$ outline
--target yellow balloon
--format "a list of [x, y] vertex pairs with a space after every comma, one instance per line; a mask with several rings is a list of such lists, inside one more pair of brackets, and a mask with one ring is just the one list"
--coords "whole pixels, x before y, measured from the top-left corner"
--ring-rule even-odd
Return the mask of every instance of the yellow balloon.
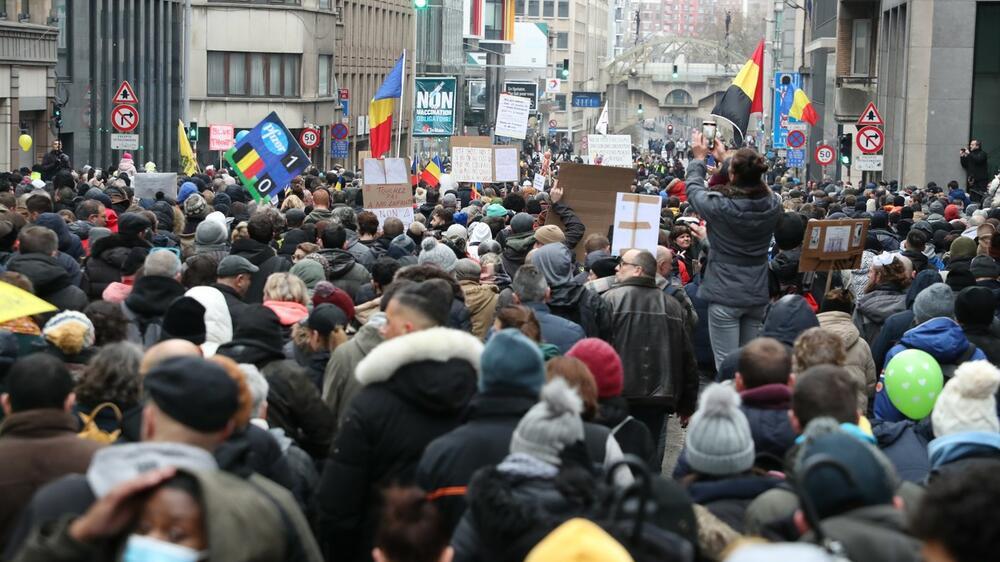
[[27, 134], [21, 134], [18, 141], [20, 146], [23, 151], [27, 152], [31, 149], [33, 142], [32, 137]]

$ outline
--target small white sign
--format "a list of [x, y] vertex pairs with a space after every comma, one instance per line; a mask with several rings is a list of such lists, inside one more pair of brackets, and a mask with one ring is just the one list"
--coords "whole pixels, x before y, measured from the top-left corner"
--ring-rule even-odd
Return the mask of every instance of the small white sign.
[[861, 171], [883, 171], [883, 154], [862, 154], [856, 156], [854, 166]]
[[794, 131], [799, 131], [806, 132], [808, 127], [807, 123], [803, 122], [788, 122], [786, 128], [789, 132]]
[[385, 220], [390, 217], [398, 218], [402, 221], [405, 230], [414, 220], [414, 211], [412, 207], [406, 207], [402, 208], [385, 208], [367, 209], [378, 217], [380, 229], [383, 225]]
[[110, 140], [111, 150], [139, 150], [139, 134], [116, 133], [112, 133]]
[[631, 135], [588, 135], [587, 140], [589, 160], [589, 164], [629, 168], [633, 168]]
[[519, 172], [518, 149], [511, 146], [511, 148], [494, 148], [495, 172], [493, 181], [498, 182], [517, 182], [519, 179]]
[[561, 89], [561, 79], [555, 78], [548, 78], [546, 81], [546, 88], [545, 92], [548, 94], [552, 94], [559, 93]]
[[526, 135], [527, 125], [530, 111], [531, 99], [505, 94], [501, 94], [499, 98], [495, 130], [495, 135], [517, 139], [524, 139]]
[[540, 192], [544, 191], [545, 187], [546, 180], [544, 175], [540, 173], [536, 173], [533, 179], [533, 186], [536, 190]]
[[365, 185], [396, 184], [410, 184], [409, 175], [406, 158], [387, 158], [383, 159], [365, 158], [363, 162], [363, 181]]
[[474, 182], [489, 183], [493, 181], [493, 148], [460, 147], [452, 147], [452, 169], [451, 178], [460, 182]]
[[616, 199], [613, 236], [612, 255], [620, 256], [629, 249], [637, 249], [649, 251], [655, 255], [657, 249], [661, 203], [661, 197], [653, 195], [641, 195], [629, 193], [618, 193]]

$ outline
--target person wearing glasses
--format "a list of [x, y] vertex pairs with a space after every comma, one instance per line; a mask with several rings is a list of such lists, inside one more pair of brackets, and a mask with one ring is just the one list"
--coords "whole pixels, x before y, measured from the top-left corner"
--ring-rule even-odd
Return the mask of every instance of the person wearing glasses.
[[695, 411], [699, 381], [697, 364], [690, 336], [686, 331], [683, 308], [676, 300], [659, 289], [656, 282], [657, 261], [649, 251], [632, 249], [623, 254], [616, 271], [616, 285], [603, 294], [611, 332], [610, 340], [622, 361], [624, 373], [624, 388], [622, 395], [628, 403], [632, 416], [646, 424], [657, 446], [655, 466], [661, 467], [666, 440], [666, 422], [669, 414], [678, 412], [684, 420]]

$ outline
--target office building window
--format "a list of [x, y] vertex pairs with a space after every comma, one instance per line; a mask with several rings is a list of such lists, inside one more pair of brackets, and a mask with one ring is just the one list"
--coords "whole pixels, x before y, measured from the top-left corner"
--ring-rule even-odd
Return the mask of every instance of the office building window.
[[300, 55], [293, 54], [242, 53], [228, 52], [208, 52], [208, 95], [213, 96], [291, 97], [299, 96], [300, 73]]
[[556, 39], [556, 49], [568, 49], [568, 32], [557, 32]]
[[515, 13], [518, 15], [526, 15], [525, 6], [525, 0], [516, 0], [515, 9]]
[[318, 68], [318, 96], [322, 97], [332, 95], [332, 67], [333, 55], [319, 55]]
[[543, 0], [543, 10], [542, 17], [553, 17], [555, 14], [555, 0]]
[[540, 12], [540, 2], [543, 0], [528, 0], [528, 16], [533, 17], [538, 17]]
[[558, 112], [559, 111], [565, 111], [567, 104], [567, 96], [564, 94], [555, 94], [555, 99]]
[[331, 9], [332, 5], [332, 0], [319, 0], [319, 8], [328, 10]]
[[852, 74], [857, 75], [869, 75], [871, 42], [871, 19], [853, 19], [852, 38]]
[[558, 17], [563, 18], [568, 18], [570, 9], [569, 0], [557, 0], [558, 4]]

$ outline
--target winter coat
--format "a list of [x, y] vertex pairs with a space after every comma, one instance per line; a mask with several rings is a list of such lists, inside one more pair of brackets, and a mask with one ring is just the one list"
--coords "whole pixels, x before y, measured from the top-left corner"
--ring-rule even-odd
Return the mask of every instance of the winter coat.
[[886, 229], [871, 229], [868, 234], [874, 235], [886, 252], [897, 252], [900, 248], [900, 240], [898, 235]]
[[695, 329], [691, 332], [691, 336], [697, 362], [702, 372], [715, 373], [715, 360], [711, 345], [708, 322], [708, 302], [698, 297], [698, 292], [701, 282], [700, 274], [693, 277], [692, 281], [684, 286], [684, 290], [697, 316], [698, 320]]
[[248, 238], [236, 240], [230, 250], [230, 255], [235, 255], [243, 257], [259, 268], [258, 272], [251, 274], [251, 284], [243, 298], [246, 303], [254, 304], [263, 302], [263, 290], [267, 279], [272, 273], [287, 272], [291, 267], [291, 262], [282, 256], [278, 256], [272, 247]]
[[686, 182], [688, 201], [708, 224], [708, 241], [711, 249], [698, 296], [711, 303], [737, 307], [749, 307], [765, 305], [769, 302], [767, 271], [767, 251], [776, 225], [783, 212], [780, 197], [768, 191], [766, 196], [755, 198], [728, 197], [721, 192], [707, 189], [705, 181], [706, 167], [702, 160], [693, 160], [688, 164]]
[[521, 303], [533, 311], [539, 323], [543, 342], [554, 345], [559, 348], [561, 354], [567, 353], [572, 346], [580, 340], [586, 337], [584, 330], [578, 325], [564, 318], [552, 314], [547, 304], [543, 303]]
[[985, 184], [989, 177], [988, 162], [988, 156], [986, 152], [980, 148], [969, 151], [964, 155], [960, 157], [960, 161], [968, 176], [973, 178], [976, 183], [981, 183]]
[[[920, 541], [907, 534], [904, 513], [891, 504], [886, 504], [858, 508], [839, 515], [826, 518], [820, 521], [825, 537], [840, 542], [846, 552], [847, 558], [853, 562], [919, 562], [923, 560]], [[813, 533], [807, 533], [802, 540], [806, 542], [814, 541]]]
[[609, 336], [603, 301], [596, 292], [573, 280], [574, 270], [572, 251], [559, 243], [545, 245], [534, 253], [532, 264], [543, 273], [549, 285], [551, 294], [547, 304], [554, 315], [564, 318], [582, 327], [587, 336], [605, 339]]
[[992, 432], [971, 431], [952, 434], [936, 438], [928, 444], [928, 452], [931, 470], [928, 476], [929, 484], [941, 478], [961, 477], [962, 473], [971, 467], [983, 465], [995, 466], [1000, 470], [1000, 435]]
[[740, 392], [742, 403], [740, 408], [749, 422], [757, 456], [767, 455], [781, 463], [788, 451], [794, 444], [796, 434], [789, 421], [788, 412], [791, 407], [791, 387], [779, 384], [769, 384]]
[[[791, 353], [795, 341], [799, 335], [810, 328], [820, 326], [817, 317], [805, 299], [797, 295], [786, 295], [769, 306], [765, 318], [760, 337], [768, 337], [776, 339], [785, 345]], [[741, 348], [730, 353], [723, 361], [718, 370], [717, 378], [719, 382], [734, 379], [741, 354]]]
[[225, 294], [219, 289], [206, 286], [198, 286], [188, 290], [185, 295], [196, 299], [205, 309], [204, 319], [206, 330], [206, 341], [200, 345], [206, 356], [210, 356], [214, 354], [219, 345], [232, 341], [234, 330], [234, 325]]
[[146, 276], [138, 279], [135, 283], [131, 292], [121, 306], [128, 323], [126, 334], [127, 340], [131, 342], [147, 348], [159, 342], [163, 317], [167, 309], [174, 300], [184, 295], [185, 289], [181, 284], [172, 278], [157, 276]]
[[622, 396], [631, 400], [637, 399], [661, 405], [684, 415], [691, 415], [695, 409], [698, 387], [698, 371], [690, 338], [685, 329], [682, 308], [676, 300], [657, 288], [654, 279], [647, 277], [634, 277], [623, 281], [604, 294], [612, 330], [611, 343], [622, 359], [624, 370], [624, 388]]
[[885, 321], [894, 314], [906, 309], [906, 294], [894, 286], [886, 285], [880, 285], [874, 290], [863, 295], [859, 301], [854, 313], [853, 320], [861, 335], [869, 344], [875, 341]]
[[687, 486], [687, 491], [694, 503], [704, 506], [716, 517], [735, 531], [744, 533], [744, 516], [749, 505], [758, 496], [780, 484], [781, 479], [744, 474], [718, 478], [702, 477]]
[[499, 291], [495, 285], [484, 285], [476, 281], [463, 281], [459, 282], [465, 296], [465, 305], [468, 309], [471, 318], [472, 334], [483, 340], [493, 323], [497, 304]]
[[311, 490], [302, 487], [290, 470], [290, 466], [285, 458], [277, 441], [268, 431], [249, 423], [245, 428], [236, 429], [228, 438], [212, 452], [220, 468], [225, 471], [246, 478], [255, 473], [267, 478], [293, 493], [301, 506], [305, 504]]
[[345, 291], [354, 300], [361, 287], [371, 283], [371, 276], [367, 269], [357, 262], [355, 256], [346, 250], [336, 249], [324, 249], [319, 252], [327, 259], [329, 265], [328, 278], [333, 285]]
[[549, 205], [549, 211], [558, 216], [562, 222], [565, 239], [562, 243], [572, 252], [585, 235], [586, 227], [572, 208], [560, 202], [556, 202]]
[[0, 505], [0, 550], [20, 511], [29, 503], [33, 494], [44, 485], [67, 474], [84, 474], [95, 452], [105, 445], [77, 437], [78, 423], [73, 416], [57, 409], [33, 409], [10, 414], [0, 426], [0, 458], [4, 459], [0, 466], [0, 495], [4, 498]]
[[11, 257], [6, 266], [8, 271], [20, 273], [31, 281], [34, 289], [35, 295], [61, 310], [69, 310], [82, 311], [89, 303], [87, 296], [79, 287], [73, 284], [70, 273], [58, 262], [57, 258], [40, 254], [18, 254]]
[[481, 468], [498, 464], [509, 454], [511, 437], [520, 419], [538, 400], [537, 394], [529, 391], [510, 388], [493, 390], [475, 395], [470, 402], [463, 425], [432, 441], [424, 451], [416, 470], [416, 484], [425, 490], [443, 515], [449, 532], [454, 530], [466, 509], [466, 491], [474, 473]]
[[147, 253], [151, 245], [140, 238], [126, 237], [120, 234], [111, 234], [92, 245], [90, 249], [90, 255], [84, 263], [85, 278], [84, 287], [89, 297], [93, 300], [99, 299], [109, 284], [122, 281], [122, 270], [129, 255], [134, 248], [138, 248]]
[[907, 290], [905, 301], [906, 310], [895, 313], [886, 319], [875, 341], [869, 341], [877, 372], [880, 373], [884, 367], [885, 357], [889, 350], [895, 345], [905, 332], [914, 326], [914, 315], [912, 311], [912, 307], [917, 295], [924, 289], [932, 284], [942, 282], [941, 275], [935, 271], [926, 270], [917, 274]]
[[699, 316], [689, 295], [685, 289], [679, 282], [675, 281], [669, 280], [657, 274], [655, 278], [657, 286], [666, 294], [676, 299], [683, 309], [684, 313], [685, 324], [692, 335], [697, 328]]
[[336, 423], [334, 433], [334, 437], [345, 420], [349, 404], [362, 387], [361, 383], [354, 376], [357, 366], [374, 348], [384, 341], [379, 329], [385, 324], [385, 314], [380, 312], [373, 316], [351, 339], [334, 350], [324, 372], [322, 398], [334, 414]]
[[357, 232], [349, 229], [347, 231], [346, 251], [353, 255], [358, 263], [365, 268], [365, 270], [370, 272], [375, 260], [375, 254], [364, 244], [360, 242]]
[[58, 250], [62, 253], [67, 255], [78, 261], [85, 257], [85, 253], [80, 238], [75, 234], [71, 233], [68, 226], [61, 216], [54, 213], [41, 213], [34, 224], [45, 227], [53, 231], [57, 234], [58, 244]]
[[650, 470], [657, 472], [660, 468], [657, 464], [657, 448], [650, 432], [646, 425], [628, 413], [628, 403], [623, 397], [601, 398], [598, 403], [598, 412], [594, 421], [608, 428], [611, 435], [619, 445], [623, 453], [634, 455], [647, 462]]
[[1000, 365], [1000, 336], [989, 326], [967, 325], [963, 325], [962, 328], [968, 340], [983, 352], [991, 363], [995, 365]]
[[928, 443], [934, 438], [929, 417], [918, 422], [907, 420], [896, 422], [891, 422], [875, 419], [871, 420], [872, 435], [876, 438], [878, 447], [893, 464], [899, 477], [910, 482], [921, 483], [925, 480], [930, 469], [927, 447]]
[[508, 234], [503, 244], [502, 259], [502, 264], [505, 272], [512, 278], [516, 275], [517, 270], [525, 263], [526, 256], [536, 243], [534, 235], [534, 230], [516, 234]]
[[877, 373], [872, 353], [868, 343], [860, 337], [860, 333], [852, 320], [851, 315], [844, 312], [833, 311], [818, 314], [817, 318], [821, 327], [834, 333], [844, 342], [846, 353], [846, 361], [844, 366], [864, 388], [864, 398], [862, 410], [866, 410], [868, 400], [874, 393], [877, 380]]
[[225, 299], [226, 305], [228, 309], [232, 324], [233, 331], [235, 332], [240, 320], [248, 305], [238, 293], [231, 287], [217, 283], [210, 286], [220, 291]]
[[326, 555], [339, 560], [368, 560], [379, 516], [376, 508], [379, 489], [391, 481], [405, 485], [413, 482], [418, 462], [427, 444], [459, 425], [462, 413], [475, 391], [482, 343], [470, 334], [447, 328], [433, 328], [398, 337], [383, 343], [358, 364], [355, 376], [364, 387], [352, 401], [325, 465], [316, 499], [318, 535], [323, 538]]
[[321, 221], [330, 221], [333, 217], [332, 210], [323, 208], [314, 208], [306, 218], [303, 224], [314, 224]]

